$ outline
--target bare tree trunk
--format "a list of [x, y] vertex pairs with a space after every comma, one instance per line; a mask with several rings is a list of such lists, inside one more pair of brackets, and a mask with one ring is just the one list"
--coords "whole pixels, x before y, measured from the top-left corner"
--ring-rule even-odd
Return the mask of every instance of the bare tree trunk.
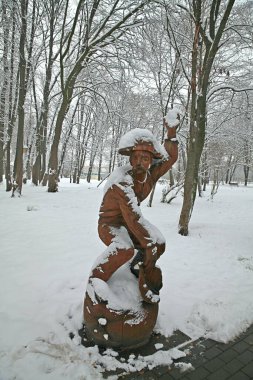
[[214, 170], [214, 178], [212, 187], [211, 192], [211, 199], [213, 199], [214, 195], [217, 193], [219, 185], [219, 170], [220, 169], [216, 168]]
[[230, 168], [232, 163], [233, 157], [231, 153], [228, 159], [228, 162], [227, 163], [228, 167], [226, 171], [226, 176], [225, 183], [228, 184], [229, 182], [230, 172]]
[[198, 191], [199, 197], [202, 197], [202, 188], [201, 179], [202, 178], [198, 177]]
[[[77, 76], [78, 76], [82, 69], [82, 60], [79, 60], [74, 67], [66, 82], [65, 86], [63, 90], [63, 97], [59, 112], [58, 113], [56, 122], [55, 131], [50, 153], [49, 163], [48, 192], [58, 192], [58, 150], [62, 129], [63, 124], [65, 117], [68, 112], [72, 98], [73, 93], [76, 80]], [[88, 50], [86, 54], [88, 55]], [[86, 58], [88, 61], [88, 57]]]
[[[49, 24], [49, 38], [48, 47], [49, 51], [48, 56], [48, 61], [46, 69], [45, 82], [43, 93], [43, 98], [39, 120], [37, 127], [36, 144], [36, 157], [35, 161], [33, 165], [33, 176], [32, 180], [35, 185], [42, 182], [46, 169], [46, 158], [47, 144], [48, 122], [49, 105], [50, 87], [52, 76], [53, 64], [58, 55], [53, 56], [55, 26], [56, 10], [56, 4], [51, 0], [49, 2], [50, 9]], [[61, 11], [57, 7], [57, 12]], [[46, 44], [46, 41], [43, 42]]]
[[24, 129], [24, 122], [25, 116], [24, 107], [26, 91], [25, 87], [26, 83], [26, 70], [25, 47], [26, 35], [27, 25], [27, 21], [26, 17], [27, 15], [26, 0], [21, 0], [21, 31], [20, 35], [19, 56], [19, 71], [20, 75], [19, 86], [18, 114], [18, 128], [17, 139], [16, 152], [14, 166], [14, 171], [15, 183], [13, 186], [13, 191], [12, 196], [14, 196], [16, 190], [20, 196], [22, 191], [23, 175], [23, 151]]
[[92, 171], [94, 162], [94, 158], [96, 157], [92, 156], [90, 159], [88, 171], [86, 180], [87, 180], [88, 183], [90, 183], [92, 175]]
[[171, 168], [169, 171], [170, 185], [171, 187], [174, 186], [175, 182], [174, 178], [173, 171]]
[[199, 27], [198, 25], [200, 22], [200, 13], [196, 20], [194, 42], [193, 40], [192, 59], [191, 87], [192, 95], [191, 103], [190, 122], [190, 135], [188, 148], [187, 153], [187, 163], [185, 180], [184, 187], [184, 199], [179, 222], [179, 233], [183, 235], [188, 235], [188, 226], [196, 194], [197, 180], [196, 169], [195, 165], [196, 161], [196, 147], [197, 129], [195, 125], [196, 121], [197, 87], [197, 78], [198, 56]]
[[9, 27], [9, 23], [7, 18], [6, 7], [6, 0], [2, 0], [2, 12], [3, 34], [4, 43], [3, 50], [3, 79], [0, 97], [0, 184], [3, 180], [4, 168], [4, 148], [3, 150], [4, 142], [5, 120], [5, 111], [6, 97], [8, 82], [8, 73], [9, 69], [8, 60], [8, 47]]
[[116, 140], [115, 133], [115, 127], [113, 123], [112, 130], [112, 143], [110, 149], [109, 167], [108, 170], [110, 174], [113, 171], [115, 163], [115, 143], [116, 145], [115, 138]]
[[20, 53], [19, 70], [20, 74], [19, 76], [20, 80], [18, 107], [18, 131], [17, 138], [16, 153], [14, 165], [14, 173], [15, 183], [13, 186], [13, 191], [12, 196], [14, 196], [16, 190], [20, 196], [22, 191], [23, 173], [23, 158], [24, 128], [25, 114], [24, 109], [25, 101], [30, 74], [32, 58], [33, 45], [35, 34], [35, 18], [37, 7], [36, 1], [33, 2], [32, 16], [31, 25], [31, 31], [28, 50], [27, 62], [25, 56], [25, 50], [27, 34], [27, 20], [28, 2], [25, 0], [21, 0], [21, 27], [20, 38], [19, 55]]
[[57, 120], [55, 131], [54, 139], [51, 147], [49, 163], [48, 178], [48, 192], [57, 192], [58, 190], [58, 147], [59, 145], [62, 126], [68, 106], [63, 103], [62, 104], [60, 111], [58, 115]]
[[[76, 104], [75, 108], [72, 115], [68, 132], [67, 131], [67, 135], [63, 144], [62, 152], [59, 166], [58, 171], [57, 177], [59, 177], [61, 170], [61, 169], [63, 165], [66, 152], [70, 136], [71, 136], [72, 130], [73, 128], [75, 115], [77, 110], [79, 101]], [[72, 157], [73, 155], [73, 148], [72, 150]], [[72, 165], [73, 163], [73, 156], [72, 158]]]
[[[224, 30], [235, 0], [229, 0], [225, 9], [219, 25], [216, 25], [218, 18], [220, 4], [213, 0], [210, 10], [209, 24], [209, 33], [211, 40], [206, 36], [205, 32], [202, 28], [202, 0], [197, 0], [194, 7], [195, 32], [192, 53], [192, 66], [191, 85], [192, 101], [191, 106], [190, 135], [188, 151], [188, 156], [184, 189], [184, 199], [179, 221], [179, 233], [184, 236], [188, 235], [189, 223], [193, 209], [196, 195], [198, 180], [198, 174], [201, 156], [205, 141], [206, 117], [206, 104], [207, 90], [209, 83], [209, 78], [214, 59], [218, 49], [220, 40]], [[205, 43], [205, 54], [202, 60], [202, 44]]]
[[247, 186], [248, 184], [249, 170], [249, 166], [245, 165], [243, 166], [244, 172], [244, 185]]
[[244, 175], [244, 185], [247, 186], [248, 182], [249, 173], [251, 158], [251, 145], [247, 140], [244, 144], [244, 163], [243, 167]]
[[101, 179], [101, 174], [102, 164], [102, 160], [103, 156], [101, 152], [99, 159], [98, 174], [98, 181], [102, 180]]
[[77, 183], [77, 179], [78, 167], [80, 163], [81, 149], [81, 139], [82, 123], [80, 115], [79, 116], [80, 112], [78, 112], [78, 128], [76, 140], [77, 140], [75, 146], [76, 146], [75, 153], [74, 167], [73, 176], [73, 183]]
[[233, 177], [237, 167], [237, 164], [235, 164], [235, 166], [234, 164], [230, 170], [229, 175], [229, 182], [230, 184], [233, 180]]
[[14, 100], [14, 104], [12, 99], [13, 95], [12, 92], [13, 88], [14, 76], [14, 62], [15, 40], [15, 29], [16, 27], [15, 8], [13, 4], [13, 10], [12, 39], [10, 64], [9, 99], [8, 125], [7, 131], [6, 152], [6, 191], [11, 191], [12, 187], [11, 163], [11, 158], [10, 154], [11, 148], [11, 143], [13, 132], [13, 127], [14, 127], [17, 115], [18, 92], [19, 90], [19, 71], [17, 72], [16, 83], [15, 95]]
[[205, 149], [205, 152], [203, 160], [203, 169], [204, 167], [203, 174], [203, 191], [206, 191], [206, 187], [209, 181], [208, 171], [207, 158], [207, 152]]
[[[72, 149], [71, 156], [70, 172], [70, 176], [69, 174], [70, 179], [70, 183], [72, 183], [73, 173], [73, 165], [74, 153], [74, 149]], [[63, 171], [64, 165], [62, 165], [62, 168], [61, 179], [63, 175]], [[74, 184], [74, 181], [73, 182]]]
[[[80, 159], [80, 162], [78, 167], [77, 180], [78, 185], [80, 182], [81, 174], [85, 163], [86, 157], [86, 146], [82, 151]], [[87, 146], [87, 143], [86, 144]]]
[[91, 151], [92, 152], [90, 157], [90, 161], [88, 171], [87, 177], [86, 179], [89, 184], [91, 180], [93, 167], [94, 163], [97, 154], [98, 148], [98, 144], [99, 146], [98, 140], [95, 141], [95, 137], [94, 135], [93, 139]]

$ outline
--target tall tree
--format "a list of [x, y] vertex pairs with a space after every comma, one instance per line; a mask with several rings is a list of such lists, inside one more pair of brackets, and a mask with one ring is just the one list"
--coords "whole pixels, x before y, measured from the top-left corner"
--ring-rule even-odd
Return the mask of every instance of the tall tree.
[[[8, 93], [9, 91], [8, 102], [8, 121], [6, 137], [6, 143], [5, 147], [6, 159], [5, 175], [6, 179], [6, 191], [11, 191], [12, 187], [11, 159], [11, 144], [16, 117], [17, 110], [18, 94], [18, 88], [19, 72], [17, 69], [16, 80], [15, 79], [15, 72], [14, 67], [16, 44], [15, 45], [16, 29], [16, 4], [17, 3], [13, 2], [11, 12], [12, 23], [10, 57], [9, 82]], [[15, 88], [14, 95], [13, 92], [13, 88]]]
[[192, 46], [191, 75], [191, 97], [190, 124], [187, 165], [186, 170], [184, 188], [184, 199], [179, 221], [179, 233], [182, 235], [188, 235], [188, 227], [195, 201], [198, 182], [198, 175], [201, 156], [205, 141], [207, 102], [207, 94], [209, 86], [209, 80], [215, 57], [218, 51], [221, 39], [234, 4], [235, 0], [229, 0], [222, 3], [218, 0], [212, 0], [207, 8], [205, 8], [206, 3], [200, 0], [193, 0], [191, 10], [184, 7], [184, 10], [189, 13], [194, 23], [194, 36]]
[[[29, 84], [32, 65], [32, 59], [36, 25], [36, 13], [38, 12], [37, 1], [33, 1], [32, 6], [32, 12], [30, 24], [31, 27], [29, 41], [26, 45], [27, 33], [27, 23], [29, 0], [22, 0], [20, 5], [21, 11], [21, 25], [19, 47], [19, 84], [18, 107], [18, 126], [16, 150], [14, 165], [14, 179], [12, 196], [14, 196], [16, 191], [20, 196], [22, 191], [23, 175], [23, 165], [24, 143], [25, 108], [25, 101]], [[26, 47], [27, 49], [27, 55], [26, 52]]]
[[36, 156], [32, 170], [32, 182], [36, 185], [41, 182], [46, 171], [46, 156], [47, 144], [48, 124], [49, 106], [50, 100], [51, 84], [53, 72], [53, 67], [54, 63], [58, 57], [60, 52], [59, 49], [54, 55], [55, 44], [56, 46], [55, 40], [58, 32], [58, 28], [56, 28], [57, 21], [63, 10], [64, 1], [49, 0], [44, 3], [44, 6], [46, 30], [43, 29], [43, 41], [44, 53], [46, 57], [45, 68], [45, 77], [43, 87], [43, 96], [36, 128]]
[[3, 172], [4, 142], [5, 118], [6, 98], [8, 82], [8, 73], [9, 71], [8, 58], [9, 40], [8, 42], [9, 32], [9, 20], [7, 16], [7, 11], [6, 0], [2, 0], [2, 14], [3, 36], [3, 58], [2, 56], [3, 64], [3, 78], [1, 90], [0, 95], [0, 184], [3, 180]]
[[16, 190], [20, 196], [22, 191], [23, 175], [23, 150], [24, 132], [24, 128], [25, 112], [24, 107], [26, 92], [26, 69], [25, 44], [27, 33], [27, 0], [21, 0], [21, 26], [19, 48], [19, 83], [18, 118], [18, 127], [17, 138], [16, 153], [14, 165], [14, 170], [15, 182], [13, 185], [13, 197]]
[[[58, 189], [58, 180], [57, 176], [58, 168], [58, 149], [64, 120], [70, 106], [77, 78], [84, 66], [88, 65], [91, 59], [98, 51], [102, 54], [100, 49], [104, 49], [106, 46], [113, 45], [118, 38], [124, 33], [126, 29], [132, 25], [136, 15], [150, 0], [137, 1], [129, 3], [118, 0], [114, 0], [113, 2], [103, 3], [99, 0], [94, 0], [88, 4], [83, 0], [79, 0], [72, 27], [66, 38], [62, 37], [62, 44], [60, 60], [61, 62], [61, 74], [62, 100], [57, 117], [54, 134], [53, 142], [51, 147], [49, 163], [49, 171], [48, 192], [56, 192]], [[84, 30], [82, 47], [65, 81], [64, 79], [64, 69], [65, 59], [69, 57], [73, 48], [72, 44], [79, 16], [83, 11], [85, 15], [83, 22]], [[67, 16], [68, 8], [68, 1], [67, 4], [65, 14]]]

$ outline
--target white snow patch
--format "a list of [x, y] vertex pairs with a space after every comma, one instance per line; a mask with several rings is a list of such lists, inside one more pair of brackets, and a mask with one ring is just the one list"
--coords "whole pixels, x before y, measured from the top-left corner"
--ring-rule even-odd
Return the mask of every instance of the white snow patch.
[[164, 118], [170, 128], [175, 127], [176, 127], [180, 124], [180, 120], [178, 119], [178, 115], [180, 115], [180, 111], [176, 108], [172, 108], [174, 109], [170, 109], [167, 114]]

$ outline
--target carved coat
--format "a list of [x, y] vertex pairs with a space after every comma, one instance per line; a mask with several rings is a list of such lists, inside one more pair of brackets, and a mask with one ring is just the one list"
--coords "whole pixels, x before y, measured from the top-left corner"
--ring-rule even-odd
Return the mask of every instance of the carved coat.
[[131, 169], [131, 165], [126, 165], [117, 169], [121, 173], [117, 173], [114, 181], [112, 180], [110, 185], [107, 189], [104, 196], [100, 209], [98, 224], [98, 231], [101, 239], [107, 246], [109, 242], [104, 231], [104, 227], [117, 227], [124, 226], [127, 230], [135, 248], [140, 248], [144, 249], [151, 246], [156, 243], [153, 240], [151, 229], [155, 228], [143, 218], [139, 207], [140, 203], [149, 195], [153, 187], [160, 177], [164, 175], [172, 166], [176, 162], [178, 155], [178, 148], [177, 144], [166, 139], [164, 146], [169, 156], [168, 158], [157, 160], [151, 166], [147, 174], [146, 182], [141, 183], [133, 179]]

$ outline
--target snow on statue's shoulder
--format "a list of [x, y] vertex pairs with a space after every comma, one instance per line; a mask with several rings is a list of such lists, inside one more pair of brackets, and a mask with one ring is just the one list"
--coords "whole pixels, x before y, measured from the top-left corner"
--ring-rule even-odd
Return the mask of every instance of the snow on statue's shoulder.
[[156, 151], [161, 154], [164, 158], [165, 158], [169, 157], [164, 147], [160, 144], [152, 133], [152, 132], [146, 129], [138, 128], [136, 128], [131, 130], [121, 137], [121, 138], [119, 142], [119, 149], [122, 149], [127, 148], [133, 146], [139, 141], [144, 141], [151, 142], [153, 145]]
[[164, 118], [166, 122], [167, 122], [169, 127], [175, 127], [179, 125], [180, 121], [178, 118], [178, 115], [180, 115], [180, 111], [178, 109], [174, 108], [175, 109], [170, 109], [167, 114]]
[[104, 193], [110, 188], [114, 185], [116, 184], [116, 185], [122, 182], [129, 183], [127, 184], [132, 184], [133, 182], [132, 178], [128, 173], [128, 171], [130, 171], [132, 167], [130, 164], [128, 164], [116, 168], [110, 175], [107, 180], [107, 181], [104, 187]]

